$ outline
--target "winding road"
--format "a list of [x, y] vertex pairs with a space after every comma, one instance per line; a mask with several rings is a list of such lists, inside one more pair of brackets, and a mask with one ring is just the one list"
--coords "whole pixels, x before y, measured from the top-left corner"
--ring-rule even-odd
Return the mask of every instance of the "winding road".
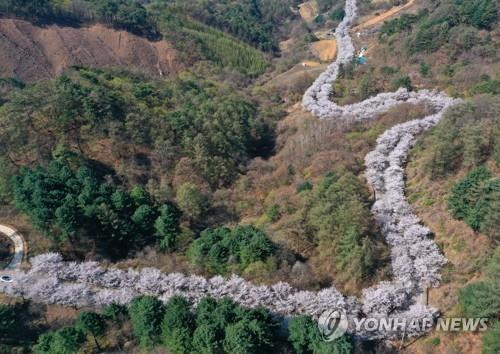
[[2, 234], [9, 238], [12, 242], [14, 246], [14, 253], [12, 258], [6, 268], [8, 270], [16, 269], [20, 267], [24, 257], [25, 253], [25, 244], [24, 237], [16, 230], [8, 226], [4, 225], [0, 225], [0, 234]]
[[[381, 113], [403, 102], [427, 104], [435, 113], [423, 118], [396, 125], [385, 132], [378, 138], [376, 148], [366, 156], [366, 177], [376, 193], [376, 201], [372, 210], [391, 248], [393, 280], [363, 290], [361, 299], [343, 296], [334, 286], [315, 292], [298, 290], [285, 283], [278, 283], [272, 286], [257, 286], [237, 276], [227, 279], [217, 276], [210, 279], [176, 273], [165, 274], [154, 268], [134, 269], [123, 270], [111, 267], [105, 267], [96, 262], [65, 262], [59, 254], [50, 253], [31, 258], [31, 269], [26, 272], [18, 271], [12, 283], [0, 283], [0, 291], [15, 296], [21, 296], [45, 303], [56, 303], [66, 305], [100, 307], [112, 302], [127, 303], [140, 294], [154, 295], [165, 301], [179, 293], [195, 303], [208, 295], [217, 298], [228, 296], [243, 305], [251, 307], [264, 306], [281, 315], [307, 314], [317, 318], [326, 310], [343, 309], [348, 315], [358, 317], [384, 317], [398, 319], [413, 319], [436, 318], [438, 310], [419, 303], [418, 299], [427, 287], [437, 285], [440, 280], [440, 269], [446, 260], [430, 237], [431, 231], [423, 225], [413, 212], [405, 197], [404, 168], [408, 154], [418, 135], [438, 123], [446, 109], [459, 102], [439, 92], [426, 90], [411, 93], [403, 89], [389, 93], [383, 93], [358, 103], [346, 106], [339, 106], [330, 100], [332, 87], [331, 82], [336, 80], [341, 65], [350, 61], [354, 54], [354, 47], [349, 34], [350, 27], [357, 15], [356, 0], [347, 0], [345, 7], [346, 15], [335, 31], [338, 48], [337, 57], [306, 92], [303, 98], [303, 107], [321, 119], [341, 120], [350, 122], [374, 119]], [[401, 333], [384, 331], [364, 332], [356, 331], [355, 335], [364, 339], [391, 338]], [[408, 336], [422, 334], [422, 329], [416, 328], [404, 333]]]

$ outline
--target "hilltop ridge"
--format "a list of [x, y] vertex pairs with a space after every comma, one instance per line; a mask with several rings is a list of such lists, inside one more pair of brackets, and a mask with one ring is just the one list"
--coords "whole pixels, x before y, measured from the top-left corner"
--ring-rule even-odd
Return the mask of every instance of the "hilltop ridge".
[[45, 27], [39, 27], [23, 20], [5, 19], [0, 19], [0, 50], [3, 54], [0, 69], [0, 77], [17, 77], [24, 81], [31, 82], [55, 77], [69, 67], [75, 65], [94, 67], [102, 67], [125, 66], [151, 75], [160, 76], [178, 71], [181, 67], [177, 59], [176, 51], [168, 41], [164, 40], [153, 42], [125, 31], [112, 29], [99, 24], [81, 28], [52, 25]]

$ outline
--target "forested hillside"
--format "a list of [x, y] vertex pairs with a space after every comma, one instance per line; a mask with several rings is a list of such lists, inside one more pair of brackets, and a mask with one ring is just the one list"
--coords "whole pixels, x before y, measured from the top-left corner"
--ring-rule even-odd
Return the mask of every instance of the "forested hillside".
[[441, 88], [453, 96], [468, 97], [481, 93], [498, 94], [498, 73], [497, 42], [494, 37], [497, 32], [498, 16], [494, 1], [443, 1], [431, 2], [420, 10], [386, 21], [375, 35], [358, 38], [359, 46], [367, 46], [370, 51], [367, 64], [352, 70], [356, 63], [344, 68], [340, 78], [334, 85], [334, 95], [341, 103], [352, 103], [375, 94], [400, 87], [412, 89], [427, 87]]
[[[149, 178], [151, 161], [155, 160], [153, 168], [158, 169], [157, 182], [163, 174], [171, 182], [176, 172], [181, 173], [182, 166], [191, 166], [202, 181], [213, 187], [230, 183], [239, 172], [239, 166], [254, 155], [270, 149], [269, 124], [253, 103], [241, 94], [231, 92], [229, 87], [203, 79], [199, 76], [187, 74], [175, 79], [163, 81], [154, 81], [125, 73], [79, 68], [59, 77], [55, 80], [34, 84], [11, 94], [0, 109], [5, 130], [2, 139], [2, 155], [15, 166], [33, 161], [40, 163], [49, 162], [55, 149], [66, 147], [88, 159], [106, 160], [114, 165], [115, 170], [132, 184], [141, 179], [144, 184]], [[143, 174], [135, 175], [132, 170], [123, 168], [127, 165], [136, 167], [140, 171], [142, 166], [146, 166]], [[112, 147], [112, 151], [98, 151], [99, 144]]]
[[[57, 32], [70, 59], [76, 55], [67, 33], [74, 33], [73, 40], [89, 29], [97, 33], [101, 25], [140, 36], [153, 48], [164, 38], [175, 46], [179, 68], [190, 68], [184, 72], [164, 69], [165, 57], [158, 56], [158, 70], [140, 70], [124, 60], [96, 62], [89, 68], [81, 65], [39, 76], [27, 74], [28, 84], [17, 77], [2, 79], [1, 119], [0, 196], [3, 213], [11, 214], [12, 207], [27, 216], [29, 250], [32, 255], [45, 250], [56, 250], [75, 260], [90, 258], [146, 264], [160, 256], [164, 265], [172, 270], [210, 275], [238, 273], [265, 283], [280, 278], [293, 263], [296, 255], [269, 239], [265, 232], [252, 225], [224, 227], [238, 218], [234, 212], [213, 204], [215, 192], [222, 187], [230, 186], [245, 171], [247, 163], [256, 156], [268, 157], [274, 149], [274, 125], [282, 115], [280, 107], [264, 96], [253, 95], [249, 84], [272, 65], [272, 59], [278, 55], [278, 43], [283, 37], [285, 23], [298, 20], [288, 2], [243, 2], [236, 7], [228, 3], [218, 3], [217, 12], [205, 13], [214, 4], [162, 2], [111, 1], [0, 1], [0, 15], [8, 21], [28, 20], [36, 32], [27, 32], [22, 41], [38, 41], [39, 33]], [[277, 325], [263, 309], [252, 314], [232, 303], [221, 303], [221, 320], [206, 324], [190, 315], [178, 326], [178, 315], [187, 316], [191, 305], [179, 298], [179, 308], [170, 314], [157, 299], [136, 300], [129, 309], [117, 305], [98, 313], [82, 311], [75, 320], [50, 321], [42, 327], [38, 324], [41, 312], [35, 304], [21, 303], [3, 306], [0, 313], [5, 329], [1, 339], [2, 350], [31, 348], [38, 353], [76, 352], [85, 348], [148, 348], [160, 342], [175, 351], [200, 350], [240, 352], [271, 350], [278, 341], [290, 349], [292, 344], [277, 334]], [[50, 63], [60, 65], [60, 53], [51, 49], [45, 52]], [[102, 31], [97, 36], [115, 50], [115, 46]], [[257, 331], [243, 342], [239, 338], [250, 330]], [[161, 305], [152, 313], [150, 301]], [[319, 338], [310, 338], [311, 344], [320, 345]], [[24, 314], [12, 319], [12, 310]], [[17, 336], [18, 329], [30, 335]], [[207, 299], [210, 309], [217, 304]], [[47, 76], [54, 79], [33, 82]], [[77, 49], [86, 51], [85, 42]], [[12, 35], [13, 43], [22, 39]], [[104, 336], [116, 342], [108, 343]]]
[[[253, 77], [262, 74], [268, 65], [269, 55], [265, 55], [261, 50], [275, 53], [277, 49], [277, 42], [280, 37], [276, 31], [285, 22], [295, 17], [293, 13], [279, 10], [290, 8], [286, 1], [279, 5], [269, 2], [262, 3], [256, 8], [249, 2], [234, 13], [230, 13], [223, 8], [224, 18], [218, 15], [217, 20], [212, 20], [201, 14], [206, 8], [201, 7], [199, 16], [192, 17], [199, 5], [195, 2], [184, 2], [180, 5], [173, 3], [153, 2], [143, 5], [139, 2], [130, 0], [82, 1], [72, 1], [62, 2], [46, 0], [33, 2], [29, 1], [24, 2], [6, 0], [0, 3], [0, 17], [28, 19], [41, 26], [58, 25], [64, 33], [66, 26], [84, 27], [98, 23], [120, 30], [125, 30], [154, 41], [165, 39], [175, 45], [185, 63], [192, 64], [199, 60], [209, 60], [223, 67], [231, 68], [243, 74]], [[235, 20], [243, 15], [245, 22]], [[269, 15], [280, 14], [278, 19]], [[71, 48], [73, 43], [65, 44]]]
[[[169, 16], [187, 17], [182, 21], [189, 21], [189, 18], [193, 18], [207, 25], [229, 33], [247, 43], [266, 52], [274, 52], [278, 51], [278, 42], [284, 38], [287, 22], [294, 17], [292, 10], [295, 1], [281, 0], [265, 0], [253, 1], [249, 0], [239, 1], [213, 1], [213, 0], [201, 2], [180, 0], [169, 2], [165, 5]], [[151, 2], [154, 9], [155, 3]]]
[[[498, 265], [498, 230], [500, 230], [500, 210], [498, 206], [500, 194], [498, 148], [500, 142], [498, 117], [500, 112], [497, 96], [482, 94], [451, 110], [445, 118], [429, 135], [424, 137], [415, 149], [408, 173], [409, 198], [423, 217], [425, 222], [436, 230], [436, 237], [450, 260], [445, 272], [443, 292], [438, 288], [433, 297], [443, 310], [452, 313], [459, 313], [469, 316], [473, 314], [488, 317], [499, 312], [500, 304], [497, 297], [499, 284], [492, 272]], [[493, 353], [499, 341], [491, 339], [497, 335], [497, 323], [493, 320], [483, 339], [484, 353]], [[449, 335], [439, 335], [444, 345], [455, 347], [460, 345]], [[459, 305], [457, 310], [456, 299]]]
[[[0, 278], [0, 288], [14, 289], [0, 295], [0, 352], [53, 354], [116, 352], [145, 353], [283, 353], [328, 354], [405, 352], [410, 353], [496, 353], [499, 347], [500, 123], [499, 4], [492, 0], [417, 0], [372, 25], [361, 26], [408, 2], [358, 0], [358, 17], [350, 24], [341, 21], [352, 14], [352, 1], [314, 0], [303, 3], [293, 0], [36, 0], [0, 0], [0, 48], [10, 51], [0, 62], [0, 103], [0, 224], [16, 226], [25, 239], [26, 254], [19, 272], [27, 272], [16, 289]], [[323, 307], [335, 302], [356, 316], [398, 316], [408, 309], [415, 294], [396, 285], [402, 272], [418, 283], [422, 272], [447, 261], [437, 272], [439, 286], [428, 290], [430, 305], [443, 316], [489, 317], [487, 333], [432, 332], [391, 342], [348, 334], [329, 342], [318, 332], [315, 300]], [[326, 41], [332, 42], [339, 58], [349, 57], [334, 74], [313, 48]], [[418, 259], [421, 249], [393, 246], [414, 239], [438, 254], [438, 259]], [[448, 102], [454, 103], [428, 131], [410, 123], [436, 116]], [[0, 234], [0, 264], [7, 264], [13, 248], [12, 242]], [[407, 218], [379, 212], [396, 198]], [[354, 56], [347, 56], [346, 37], [332, 35], [338, 25], [352, 37]], [[414, 224], [413, 234], [388, 223], [391, 218]], [[372, 181], [377, 166], [386, 186], [397, 186], [388, 192]], [[359, 107], [321, 106], [321, 100], [347, 105], [364, 101]], [[417, 94], [423, 89], [435, 89], [441, 92]], [[268, 301], [264, 309], [256, 299]], [[110, 57], [96, 56], [101, 49]], [[309, 8], [308, 18], [299, 6]], [[326, 81], [313, 81], [321, 74]]]
[[22, 1], [4, 0], [0, 5], [0, 14], [7, 16], [15, 16], [40, 21], [57, 21], [62, 22], [77, 21], [83, 23], [97, 21], [108, 24], [114, 27], [128, 30], [135, 33], [151, 36], [158, 36], [158, 17], [174, 17], [182, 21], [189, 21], [190, 17], [210, 26], [231, 34], [259, 49], [266, 51], [278, 51], [278, 41], [283, 38], [283, 25], [294, 15], [292, 11], [294, 1], [280, 0], [276, 1], [266, 0], [253, 1], [249, 0], [237, 1], [212, 1], [200, 2], [191, 0], [162, 2], [158, 1], [102, 0], [67, 1], [63, 2], [51, 0], [29, 1]]

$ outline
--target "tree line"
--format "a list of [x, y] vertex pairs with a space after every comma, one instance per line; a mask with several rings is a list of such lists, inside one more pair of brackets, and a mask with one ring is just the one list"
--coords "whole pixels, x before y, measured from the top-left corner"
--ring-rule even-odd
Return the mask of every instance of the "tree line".
[[[252, 77], [260, 75], [266, 69], [268, 62], [260, 50], [277, 51], [273, 30], [267, 26], [259, 27], [257, 19], [246, 10], [242, 10], [233, 16], [245, 15], [245, 22], [236, 17], [230, 21], [233, 25], [225, 32], [226, 26], [219, 26], [222, 20], [209, 19], [202, 15], [193, 17], [193, 10], [203, 3], [190, 2], [182, 4], [154, 2], [146, 6], [137, 1], [131, 0], [73, 0], [62, 2], [51, 0], [23, 1], [4, 0], [0, 5], [0, 16], [14, 16], [38, 22], [59, 22], [63, 24], [82, 24], [99, 22], [117, 29], [121, 29], [152, 39], [158, 39], [162, 36], [169, 40], [181, 53], [191, 61], [198, 60], [210, 60], [217, 64], [234, 68], [243, 74]], [[229, 17], [232, 10], [226, 8], [223, 12]], [[247, 23], [244, 28], [240, 28], [243, 23]]]
[[3, 0], [0, 4], [0, 15], [7, 16], [15, 16], [31, 20], [42, 22], [78, 22], [82, 23], [95, 22], [99, 22], [110, 25], [116, 28], [126, 30], [141, 35], [157, 37], [156, 26], [150, 17], [146, 9], [140, 2], [131, 0], [72, 0], [63, 2], [52, 0]]
[[[227, 298], [218, 300], [208, 297], [204, 298], [193, 308], [192, 304], [180, 296], [171, 297], [165, 304], [154, 296], [141, 296], [136, 298], [128, 305], [113, 303], [98, 311], [80, 310], [72, 324], [61, 327], [38, 329], [38, 336], [30, 343], [25, 343], [35, 354], [70, 354], [86, 350], [101, 352], [123, 349], [124, 341], [128, 342], [127, 350], [136, 349], [149, 351], [155, 348], [166, 348], [169, 352], [178, 354], [199, 353], [224, 353], [239, 354], [287, 352], [294, 352], [300, 354], [346, 354], [354, 352], [354, 345], [351, 337], [347, 334], [331, 342], [327, 342], [322, 339], [316, 322], [307, 316], [293, 317], [288, 324], [288, 329], [283, 330], [280, 324], [281, 320], [264, 308], [249, 309], [241, 306]], [[24, 305], [0, 305], [0, 326], [3, 338], [10, 338], [8, 344], [4, 344], [3, 349], [10, 350], [20, 343], [11, 335], [17, 330], [31, 330], [34, 325], [27, 317], [15, 315], [16, 311], [28, 312], [18, 307]]]

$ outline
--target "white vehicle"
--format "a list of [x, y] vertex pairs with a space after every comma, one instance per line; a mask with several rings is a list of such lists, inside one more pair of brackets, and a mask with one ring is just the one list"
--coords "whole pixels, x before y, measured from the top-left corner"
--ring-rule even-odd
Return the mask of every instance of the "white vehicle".
[[9, 283], [13, 281], [13, 278], [12, 277], [7, 275], [4, 275], [0, 277], [0, 281], [4, 282], [8, 282]]

